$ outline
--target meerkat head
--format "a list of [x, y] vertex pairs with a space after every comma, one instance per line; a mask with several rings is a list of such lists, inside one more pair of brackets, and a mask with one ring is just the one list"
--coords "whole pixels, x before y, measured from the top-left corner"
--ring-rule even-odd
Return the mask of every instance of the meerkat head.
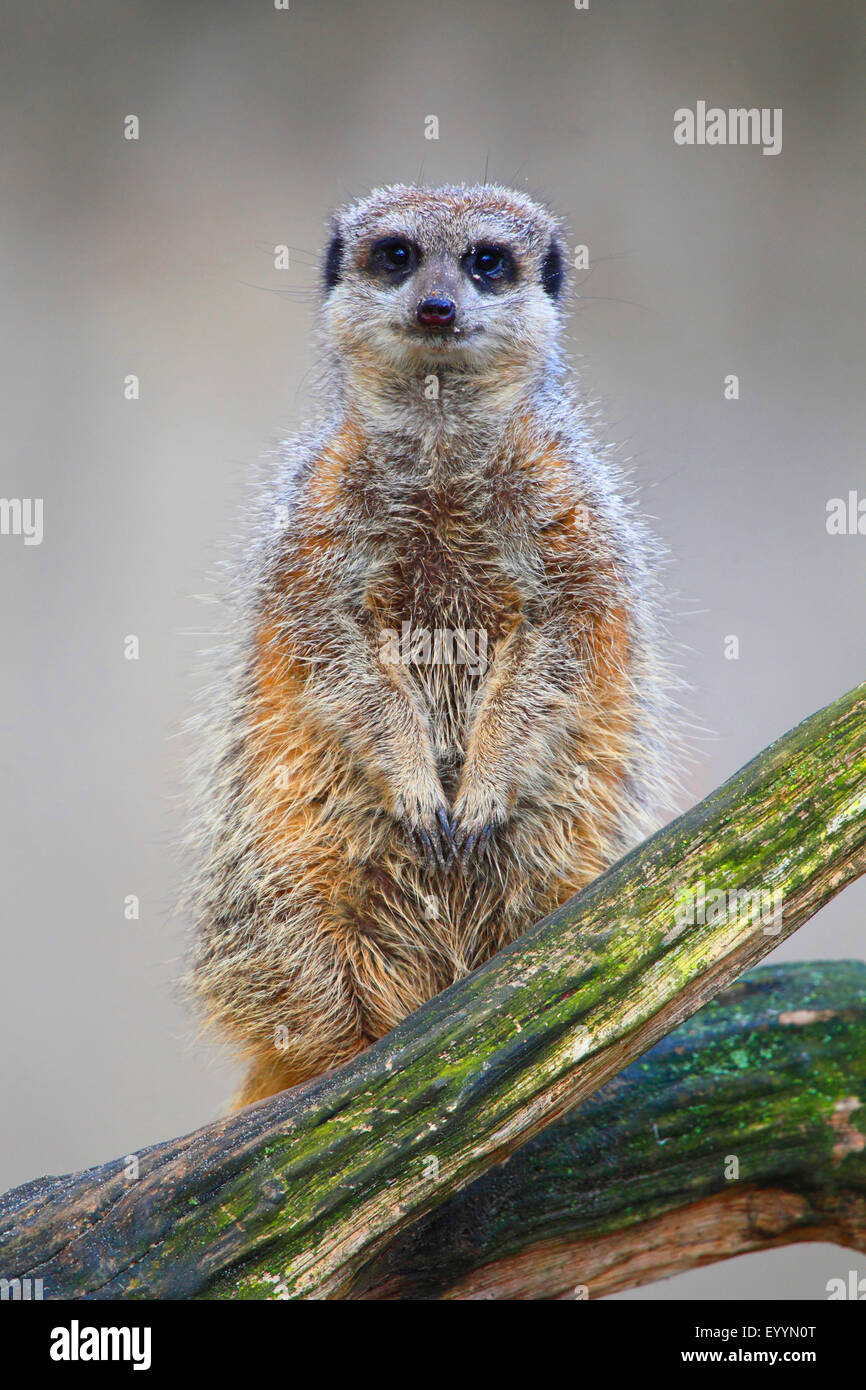
[[335, 214], [324, 262], [324, 329], [330, 345], [343, 361], [371, 371], [410, 376], [451, 369], [461, 374], [507, 372], [513, 377], [542, 369], [557, 348], [565, 276], [562, 226], [548, 211], [523, 194], [492, 185], [425, 187], [397, 185], [379, 189]]

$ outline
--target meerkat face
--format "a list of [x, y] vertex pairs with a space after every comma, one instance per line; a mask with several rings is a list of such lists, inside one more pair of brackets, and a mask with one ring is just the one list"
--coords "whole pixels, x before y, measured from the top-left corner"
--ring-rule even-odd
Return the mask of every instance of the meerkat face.
[[527, 368], [549, 359], [559, 332], [564, 275], [563, 230], [551, 214], [524, 195], [494, 186], [427, 188], [399, 185], [380, 189], [336, 215], [324, 265], [326, 334], [344, 358], [360, 360], [369, 367], [412, 374], [447, 366], [469, 373], [507, 365], [512, 372], [523, 362]]

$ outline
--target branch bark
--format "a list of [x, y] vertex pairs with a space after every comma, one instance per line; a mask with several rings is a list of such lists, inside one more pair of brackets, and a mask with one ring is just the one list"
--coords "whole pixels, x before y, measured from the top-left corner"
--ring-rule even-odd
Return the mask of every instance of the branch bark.
[[400, 1236], [355, 1280], [351, 1297], [373, 1299], [567, 1299], [603, 1296], [748, 1251], [816, 1239], [866, 1250], [866, 1109], [861, 1102], [866, 1084], [866, 963], [834, 962], [759, 967], [723, 993], [580, 1107]]
[[[866, 867], [866, 685], [821, 711], [777, 742], [699, 805], [660, 832], [481, 969], [429, 1003], [357, 1060], [330, 1076], [262, 1103], [184, 1139], [158, 1146], [142, 1155], [143, 1177], [130, 1185], [117, 1165], [17, 1190], [0, 1205], [4, 1268], [44, 1278], [49, 1295], [112, 1297], [350, 1297], [360, 1273], [403, 1231], [587, 1098], [784, 939]], [[769, 924], [731, 905], [736, 891], [781, 893], [782, 918]], [[725, 894], [725, 910], [713, 920], [686, 924], [689, 904], [701, 900], [700, 884]]]

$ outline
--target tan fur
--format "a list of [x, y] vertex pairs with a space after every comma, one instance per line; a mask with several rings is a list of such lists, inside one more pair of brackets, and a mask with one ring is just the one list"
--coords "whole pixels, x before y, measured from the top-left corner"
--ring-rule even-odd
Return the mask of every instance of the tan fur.
[[[316, 437], [289, 450], [286, 471], [264, 509], [286, 497], [290, 522], [241, 565], [237, 653], [214, 719], [217, 732], [204, 792], [194, 986], [206, 1012], [251, 1060], [239, 1103], [246, 1104], [341, 1064], [598, 875], [650, 826], [665, 784], [665, 704], [653, 543], [621, 494], [622, 479], [592, 442], [581, 409], [568, 394], [556, 346], [562, 308], [539, 285], [541, 256], [562, 230], [546, 210], [505, 189], [380, 190], [336, 219], [345, 245], [342, 277], [325, 302], [324, 332], [333, 397], [330, 418]], [[421, 245], [424, 294], [439, 276], [456, 290], [467, 346], [432, 347], [411, 337], [414, 286], [389, 295], [364, 281], [365, 248], [377, 231], [405, 229]], [[383, 636], [405, 624], [414, 632], [476, 630], [487, 634], [487, 671], [450, 661], [395, 664], [383, 659]], [[511, 240], [519, 268], [518, 281], [492, 304], [462, 286], [455, 265], [477, 230]], [[489, 838], [442, 867], [407, 835], [435, 834], [440, 812], [463, 837], [489, 830]], [[424, 395], [431, 375], [441, 384], [438, 401]]]

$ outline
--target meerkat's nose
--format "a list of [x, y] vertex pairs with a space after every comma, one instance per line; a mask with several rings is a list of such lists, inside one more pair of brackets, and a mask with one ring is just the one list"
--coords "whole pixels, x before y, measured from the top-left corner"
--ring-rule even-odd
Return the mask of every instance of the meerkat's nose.
[[419, 322], [426, 327], [449, 327], [453, 322], [456, 315], [456, 306], [453, 300], [441, 295], [430, 295], [421, 300], [417, 309], [417, 317]]

